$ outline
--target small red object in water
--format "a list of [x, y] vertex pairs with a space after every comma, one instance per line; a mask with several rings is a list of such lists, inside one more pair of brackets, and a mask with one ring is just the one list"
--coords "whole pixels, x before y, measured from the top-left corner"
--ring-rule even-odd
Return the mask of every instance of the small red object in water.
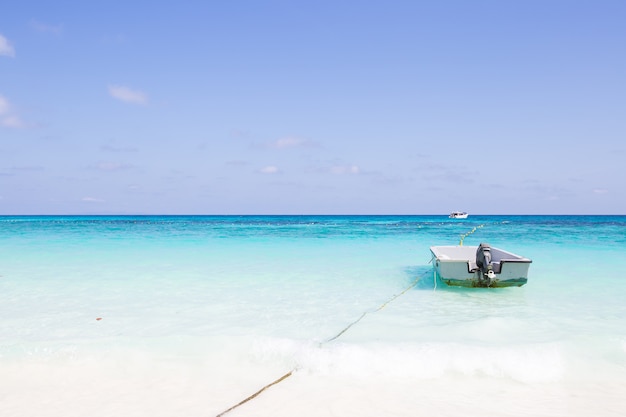
[[102, 319], [103, 318], [100, 317], [96, 318], [97, 321], [102, 320]]

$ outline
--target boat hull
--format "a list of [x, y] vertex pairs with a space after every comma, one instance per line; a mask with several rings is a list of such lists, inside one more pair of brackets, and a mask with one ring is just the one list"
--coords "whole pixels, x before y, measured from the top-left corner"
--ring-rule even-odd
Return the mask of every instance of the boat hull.
[[496, 276], [486, 283], [479, 268], [476, 264], [476, 256], [477, 246], [438, 246], [431, 248], [433, 265], [436, 279], [449, 286], [472, 287], [504, 287], [521, 286], [527, 283], [531, 260], [496, 248], [491, 248], [493, 268]]
[[449, 218], [460, 219], [467, 219], [468, 215], [468, 213], [464, 212], [454, 212], [449, 215]]

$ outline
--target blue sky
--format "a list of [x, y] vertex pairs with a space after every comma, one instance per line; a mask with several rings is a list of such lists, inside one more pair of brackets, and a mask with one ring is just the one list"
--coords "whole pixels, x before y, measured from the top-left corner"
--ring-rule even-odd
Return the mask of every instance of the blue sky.
[[457, 209], [479, 214], [626, 214], [626, 2], [618, 1], [212, 1], [52, 2], [24, 0], [4, 7], [0, 16], [0, 214], [445, 214]]

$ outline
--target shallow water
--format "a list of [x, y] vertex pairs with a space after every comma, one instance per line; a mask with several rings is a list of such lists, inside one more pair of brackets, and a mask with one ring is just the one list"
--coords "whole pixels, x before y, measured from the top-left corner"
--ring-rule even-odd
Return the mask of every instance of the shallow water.
[[[474, 216], [462, 221], [439, 216], [122, 216], [86, 217], [0, 216], [0, 415], [6, 416], [215, 416], [288, 372], [294, 374], [228, 414], [234, 416], [373, 416], [388, 415], [541, 416], [624, 415], [626, 384], [626, 280], [626, 216]], [[486, 242], [532, 259], [528, 284], [517, 289], [451, 289], [433, 281], [429, 246], [458, 244], [463, 234], [465, 246]]]

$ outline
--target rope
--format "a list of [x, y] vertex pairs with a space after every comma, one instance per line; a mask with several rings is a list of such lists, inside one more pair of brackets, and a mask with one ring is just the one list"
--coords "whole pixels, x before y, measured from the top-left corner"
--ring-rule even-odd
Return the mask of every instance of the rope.
[[405, 289], [400, 293], [395, 295], [388, 300], [376, 309], [372, 311], [368, 312], [364, 312], [358, 319], [350, 324], [333, 337], [320, 344], [328, 343], [338, 338], [354, 325], [360, 321], [369, 313], [374, 313], [379, 311], [383, 309], [387, 305], [399, 297], [404, 294], [412, 288], [418, 283], [419, 279], [418, 277], [410, 286]]
[[[369, 312], [364, 312], [358, 319], [350, 324], [333, 337], [321, 343], [320, 346], [326, 343], [328, 343], [338, 338], [354, 325], [364, 318], [369, 313], [374, 313], [381, 310], [390, 303], [407, 292], [419, 282], [420, 278], [418, 277], [414, 282], [400, 293], [393, 296], [388, 300], [376, 309]], [[268, 388], [281, 382], [292, 375], [297, 369], [296, 367], [276, 380], [266, 385], [262, 388], [242, 401], [217, 415], [215, 417], [221, 417], [240, 406], [255, 398]]]
[[266, 385], [258, 391], [252, 395], [243, 400], [237, 404], [224, 411], [215, 417], [220, 417], [251, 400], [255, 398], [265, 390], [270, 387], [281, 382], [290, 376], [291, 376], [295, 369], [290, 371], [278, 379]]
[[485, 224], [481, 224], [481, 225], [475, 227], [470, 231], [466, 233], [461, 235], [459, 246], [463, 246], [463, 242], [465, 238], [473, 233], [479, 228], [481, 228], [485, 226]]
[[411, 289], [416, 286], [420, 279], [419, 276], [411, 285], [406, 288], [400, 293], [391, 297], [387, 302], [383, 303], [380, 307], [373, 311], [376, 312], [382, 310], [384, 307], [410, 290]]
[[324, 343], [328, 343], [338, 338], [350, 328], [355, 324], [356, 324], [368, 314], [368, 312], [364, 312], [358, 319], [350, 324], [336, 335], [325, 341], [321, 343], [320, 342], [320, 346], [324, 344]]

